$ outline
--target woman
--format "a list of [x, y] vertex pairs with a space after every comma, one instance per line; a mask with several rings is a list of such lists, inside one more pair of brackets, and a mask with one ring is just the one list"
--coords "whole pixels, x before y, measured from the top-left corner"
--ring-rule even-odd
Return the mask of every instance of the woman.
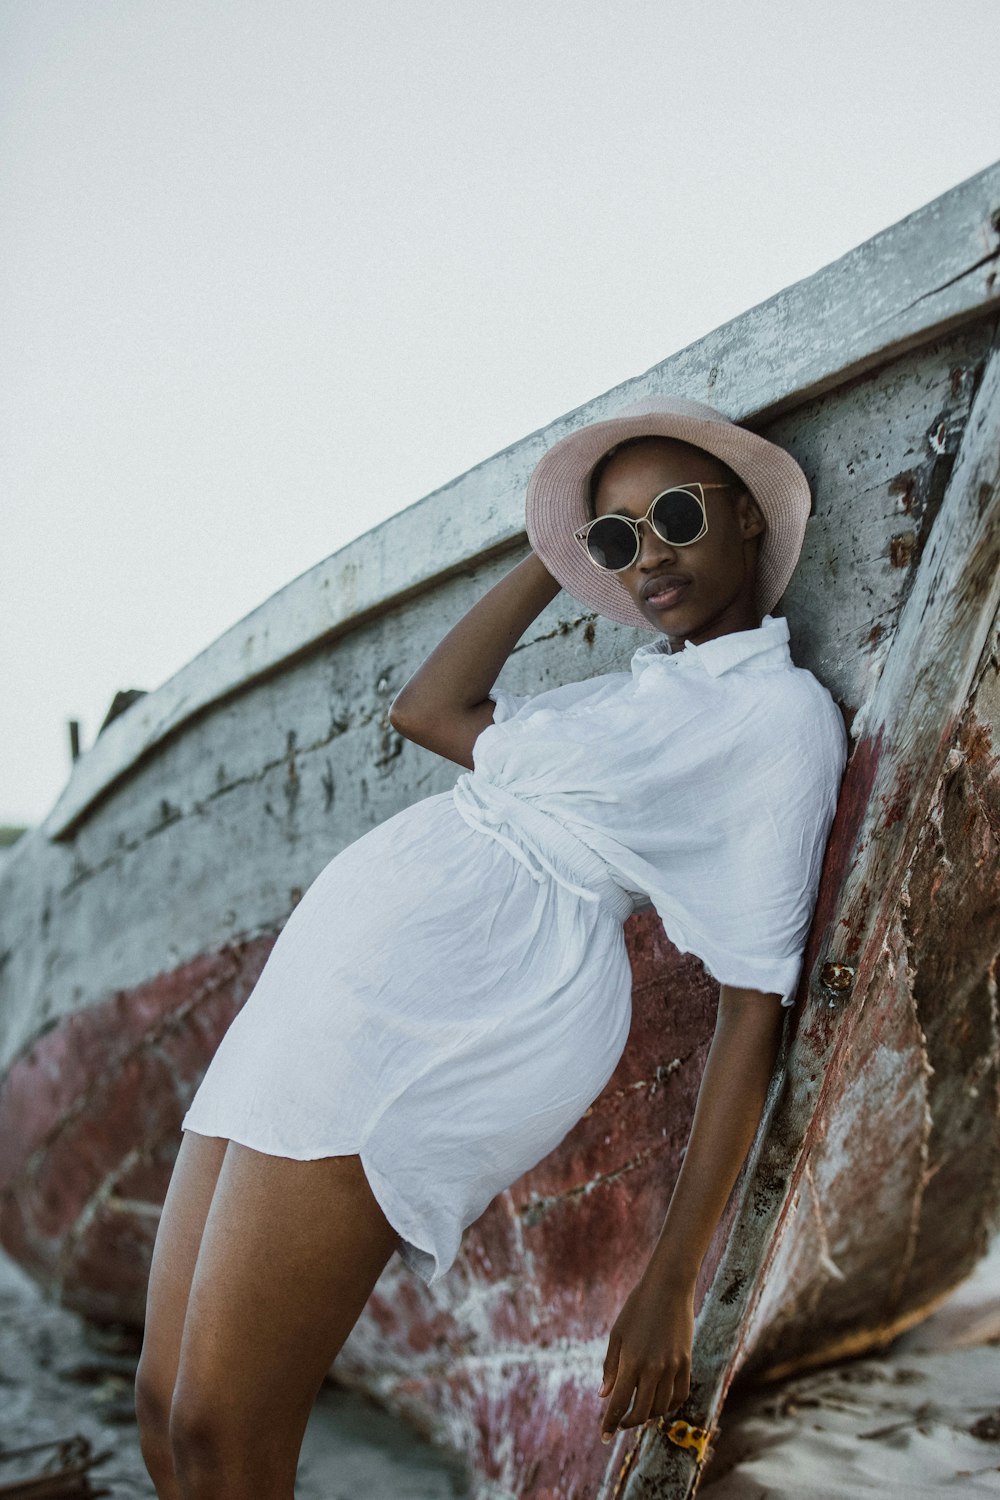
[[[844, 721], [826, 688], [790, 660], [786, 621], [770, 615], [796, 563], [810, 506], [807, 480], [790, 455], [699, 402], [661, 397], [573, 433], [545, 453], [528, 483], [526, 523], [533, 549], [455, 624], [397, 695], [389, 717], [399, 733], [467, 768], [453, 790], [416, 802], [348, 846], [322, 870], [288, 919], [251, 995], [228, 1031], [183, 1122], [184, 1134], [154, 1249], [137, 1398], [144, 1454], [161, 1500], [290, 1500], [303, 1431], [317, 1391], [394, 1249], [428, 1282], [447, 1271], [463, 1230], [497, 1194], [556, 1146], [605, 1085], [624, 1047], [630, 1020], [630, 971], [622, 924], [636, 906], [653, 905], [675, 945], [700, 957], [721, 986], [718, 1016], [688, 1146], [658, 1242], [608, 1337], [601, 1437], [671, 1412], [688, 1394], [696, 1274], [758, 1124], [780, 1037], [782, 1010], [793, 1002], [847, 749]], [[492, 686], [515, 643], [562, 586], [603, 614], [654, 633], [632, 656], [630, 668], [521, 698]]]

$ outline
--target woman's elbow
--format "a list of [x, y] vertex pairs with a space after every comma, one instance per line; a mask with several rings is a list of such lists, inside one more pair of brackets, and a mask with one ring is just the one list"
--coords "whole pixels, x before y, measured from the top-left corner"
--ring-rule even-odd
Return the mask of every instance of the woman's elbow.
[[397, 694], [388, 707], [387, 716], [389, 724], [394, 731], [406, 737], [406, 728], [405, 711], [400, 704], [400, 695]]
[[405, 738], [412, 738], [421, 732], [419, 726], [428, 722], [427, 710], [420, 712], [412, 701], [407, 699], [405, 687], [395, 696], [389, 705], [387, 712], [388, 721], [393, 730]]

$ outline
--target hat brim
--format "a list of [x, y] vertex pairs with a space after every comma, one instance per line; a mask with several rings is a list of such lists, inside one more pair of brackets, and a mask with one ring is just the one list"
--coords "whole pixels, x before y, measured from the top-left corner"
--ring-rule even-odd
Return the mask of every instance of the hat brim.
[[641, 613], [617, 575], [596, 568], [572, 533], [590, 520], [588, 506], [589, 474], [608, 448], [632, 436], [663, 436], [691, 443], [721, 459], [744, 481], [763, 512], [767, 524], [757, 555], [756, 602], [759, 615], [769, 614], [784, 592], [798, 559], [811, 506], [809, 483], [799, 464], [786, 450], [740, 426], [704, 404], [680, 398], [658, 398], [612, 418], [593, 423], [564, 437], [543, 455], [530, 476], [526, 494], [526, 529], [530, 544], [562, 587], [578, 600], [619, 623], [655, 632], [656, 626]]

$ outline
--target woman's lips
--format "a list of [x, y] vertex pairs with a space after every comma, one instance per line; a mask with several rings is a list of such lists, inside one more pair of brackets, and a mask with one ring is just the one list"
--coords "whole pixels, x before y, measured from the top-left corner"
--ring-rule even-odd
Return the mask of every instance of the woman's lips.
[[672, 607], [679, 599], [688, 586], [687, 582], [670, 589], [650, 596], [644, 601], [653, 608], [660, 610]]

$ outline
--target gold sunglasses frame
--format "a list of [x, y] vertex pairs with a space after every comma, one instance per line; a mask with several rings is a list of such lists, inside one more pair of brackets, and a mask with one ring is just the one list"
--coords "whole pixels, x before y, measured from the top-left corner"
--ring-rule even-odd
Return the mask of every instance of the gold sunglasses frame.
[[[624, 571], [633, 566], [641, 553], [641, 537], [639, 526], [644, 522], [651, 528], [656, 536], [668, 546], [686, 547], [702, 539], [707, 533], [708, 525], [704, 494], [706, 489], [722, 489], [735, 487], [731, 481], [716, 483], [695, 482], [671, 486], [655, 495], [645, 515], [636, 519], [616, 512], [600, 517], [594, 517], [572, 534], [581, 546], [590, 562], [601, 571], [614, 573]], [[687, 542], [674, 542], [662, 536], [657, 530], [651, 519], [652, 510], [657, 502], [666, 495], [678, 491], [693, 495], [702, 512], [703, 524], [697, 535]], [[613, 518], [626, 522], [632, 529], [635, 536], [635, 551], [630, 561], [619, 568], [609, 568], [597, 562], [590, 552], [587, 543], [587, 535], [596, 522]], [[701, 493], [693, 494], [696, 490]]]

